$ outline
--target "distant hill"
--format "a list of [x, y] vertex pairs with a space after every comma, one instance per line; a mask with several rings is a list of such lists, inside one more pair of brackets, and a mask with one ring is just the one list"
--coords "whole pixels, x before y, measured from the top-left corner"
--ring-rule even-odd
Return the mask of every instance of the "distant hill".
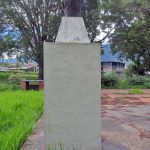
[[16, 58], [8, 59], [4, 59], [0, 58], [0, 63], [10, 63], [15, 64], [17, 62]]

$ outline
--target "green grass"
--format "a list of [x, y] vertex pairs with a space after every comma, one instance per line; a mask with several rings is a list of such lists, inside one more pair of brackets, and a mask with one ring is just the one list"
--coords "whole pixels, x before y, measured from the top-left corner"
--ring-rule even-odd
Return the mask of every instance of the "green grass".
[[[6, 72], [7, 73], [3, 72], [0, 72], [0, 83], [8, 83], [8, 79], [11, 74], [12, 74], [14, 73], [10, 73]], [[38, 74], [36, 73], [31, 72], [27, 73], [23, 72], [25, 73], [21, 73], [23, 77], [23, 78], [28, 79], [32, 79], [30, 80], [34, 79], [38, 79]]]
[[[8, 77], [9, 79], [10, 75], [14, 74], [12, 73], [4, 72], [0, 72], [0, 92], [3, 91], [13, 90], [14, 91], [20, 89], [21, 89], [21, 85], [18, 85], [9, 83]], [[30, 72], [32, 73], [28, 72], [30, 73], [22, 73], [22, 77], [25, 79], [31, 80], [35, 80], [38, 79], [38, 74], [36, 73]]]
[[128, 94], [144, 94], [144, 91], [140, 89], [131, 89], [133, 90], [129, 90]]
[[7, 83], [8, 81], [8, 79], [11, 73], [6, 73], [0, 72], [0, 83]]
[[31, 133], [36, 124], [37, 121], [40, 117], [43, 112], [43, 91], [38, 91], [40, 92], [34, 91], [30, 91], [26, 92], [20, 91], [6, 91], [4, 92], [0, 92], [0, 150], [19, 150], [21, 145], [22, 145], [25, 140]]

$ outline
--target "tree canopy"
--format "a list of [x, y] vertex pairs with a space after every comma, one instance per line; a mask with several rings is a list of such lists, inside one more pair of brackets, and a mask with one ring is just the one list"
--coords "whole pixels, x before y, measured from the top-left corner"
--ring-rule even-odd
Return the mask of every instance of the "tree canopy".
[[109, 29], [109, 31], [113, 31], [109, 36], [109, 38], [113, 51], [116, 52], [120, 51], [123, 56], [127, 58], [128, 58], [134, 62], [134, 68], [137, 74], [143, 75], [148, 71], [150, 71], [150, 1], [148, 0], [126, 0], [128, 1], [120, 0], [102, 0], [101, 6], [103, 10], [101, 13], [104, 27]]
[[[20, 40], [20, 50], [25, 54], [23, 55], [27, 55], [39, 64], [39, 78], [43, 80], [43, 43], [46, 41], [50, 42], [54, 42], [57, 34], [61, 19], [63, 13], [62, 6], [62, 1], [60, 0], [1, 0], [0, 3], [0, 9], [3, 15], [4, 20], [3, 18], [5, 24], [8, 24], [13, 26], [17, 28], [21, 33], [22, 37]], [[86, 25], [91, 41], [93, 42], [95, 38], [98, 33], [97, 27], [99, 23], [99, 1], [97, 0], [89, 0], [87, 4], [87, 6], [83, 11], [83, 16], [85, 20]]]

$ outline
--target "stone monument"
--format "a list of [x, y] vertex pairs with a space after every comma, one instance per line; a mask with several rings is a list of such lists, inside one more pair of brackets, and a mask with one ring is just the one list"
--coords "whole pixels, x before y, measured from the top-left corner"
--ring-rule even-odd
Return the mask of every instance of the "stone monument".
[[80, 17], [81, 15], [81, 9], [83, 8], [84, 4], [84, 0], [63, 0], [63, 7], [65, 16], [70, 17]]
[[83, 0], [64, 0], [63, 4], [64, 8], [65, 16], [62, 20], [55, 43], [50, 43], [46, 42], [44, 45], [44, 66], [45, 74], [44, 72], [45, 80], [45, 106], [44, 110], [45, 118], [45, 150], [48, 150], [48, 148], [58, 150], [62, 147], [63, 150], [101, 150], [101, 144], [100, 129], [101, 125], [100, 94], [100, 64], [99, 60], [100, 52], [100, 48], [99, 44], [91, 44], [85, 27], [83, 19], [80, 15], [81, 9], [83, 4]]

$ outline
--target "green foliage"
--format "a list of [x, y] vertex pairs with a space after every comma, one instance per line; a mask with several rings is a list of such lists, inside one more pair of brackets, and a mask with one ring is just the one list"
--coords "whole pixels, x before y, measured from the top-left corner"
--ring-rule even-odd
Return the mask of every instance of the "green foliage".
[[145, 81], [145, 78], [142, 76], [136, 76], [128, 78], [128, 80], [129, 84], [134, 85], [144, 85]]
[[117, 76], [118, 75], [112, 74], [105, 74], [107, 75], [102, 75], [101, 80], [102, 87], [109, 88], [115, 88], [117, 85], [119, 80]]
[[144, 82], [144, 86], [146, 89], [150, 89], [150, 82], [146, 82], [145, 84]]
[[10, 75], [10, 73], [3, 72], [5, 73], [1, 72], [0, 73], [0, 83], [4, 82], [5, 83], [8, 79], [8, 78]]
[[9, 91], [15, 91], [20, 89], [20, 86], [18, 85], [4, 84], [0, 84], [0, 92]]
[[140, 89], [132, 89], [131, 91], [130, 89], [128, 93], [131, 94], [144, 94], [144, 91]]
[[9, 78], [8, 79], [9, 83], [13, 84], [20, 85], [23, 78], [23, 75], [18, 73], [16, 74], [11, 74]]
[[102, 0], [101, 3], [101, 7], [103, 11], [101, 11], [102, 18], [103, 22], [103, 27], [108, 28], [107, 30], [108, 34], [112, 29], [112, 31], [109, 37], [112, 48], [114, 52], [121, 52], [121, 55], [132, 60], [134, 63], [134, 70], [137, 75], [145, 75], [145, 71], [150, 71], [150, 27], [149, 29], [150, 23], [149, 11], [150, 1], [148, 0], [130, 0], [126, 1], [122, 0]]
[[[109, 88], [124, 89], [150, 89], [150, 77], [148, 76], [137, 76], [133, 77], [123, 78], [118, 78], [118, 80], [116, 86], [109, 86], [111, 85], [107, 86], [103, 84], [105, 83], [102, 83], [102, 87], [102, 88], [106, 89], [104, 88]], [[102, 82], [103, 82], [103, 76], [102, 78]]]
[[[14, 91], [20, 89], [21, 89], [20, 80], [23, 79], [34, 80], [38, 79], [38, 74], [36, 73], [29, 73], [31, 72], [27, 73], [23, 73], [22, 72], [21, 77], [18, 78], [18, 76], [17, 77], [16, 79], [16, 75], [14, 73], [4, 73], [0, 72], [0, 89], [1, 93], [3, 91]], [[12, 80], [9, 80], [9, 77], [13, 77]], [[15, 83], [17, 82], [18, 84]], [[16, 74], [18, 75], [18, 73]], [[15, 77], [13, 76], [15, 75]]]
[[35, 126], [37, 121], [43, 112], [43, 93], [41, 90], [40, 92], [34, 91], [25, 92], [21, 91], [11, 92], [12, 91], [8, 91], [6, 92], [2, 92], [0, 98], [0, 121], [0, 149], [3, 150], [15, 150], [20, 149], [20, 148], [24, 141], [29, 135], [32, 131]]
[[[21, 1], [17, 0], [13, 0], [12, 2], [9, 0], [1, 0], [0, 3], [0, 9], [5, 18], [10, 18], [8, 19], [4, 19], [5, 24], [10, 24], [15, 27], [20, 31], [22, 36], [19, 42], [20, 48], [22, 53], [23, 53], [20, 59], [28, 59], [28, 56], [29, 57], [38, 63], [39, 67], [39, 78], [43, 80], [43, 45], [45, 41], [51, 42], [55, 42], [56, 37], [63, 13], [62, 6], [62, 1], [60, 0], [34, 0], [36, 1], [32, 2], [29, 0]], [[97, 35], [99, 31], [97, 28], [100, 22], [99, 12], [99, 0], [88, 0], [87, 6], [83, 11], [83, 15], [89, 36], [92, 42], [93, 42]]]
[[6, 67], [10, 67], [10, 64], [9, 63], [1, 62], [0, 61], [0, 66]]
[[[5, 73], [1, 72], [0, 73], [0, 83], [4, 83], [8, 82], [8, 78], [12, 75], [14, 75], [14, 73], [8, 72], [3, 72]], [[28, 73], [24, 72], [24, 74], [22, 71], [21, 77], [23, 78], [32, 80], [33, 79], [38, 79], [38, 74], [37, 73], [29, 72]]]
[[8, 35], [6, 36], [5, 36], [2, 38], [0, 38], [0, 56], [4, 56], [3, 55], [5, 52], [9, 57], [12, 53], [13, 55], [13, 53], [17, 48], [17, 42], [13, 40], [13, 38]]
[[99, 9], [100, 1], [98, 0], [88, 0], [86, 3], [86, 5], [82, 12], [82, 16], [83, 16], [85, 22], [86, 28], [89, 34], [89, 37], [92, 43], [95, 40], [96, 36], [100, 34], [100, 32], [97, 28], [100, 24], [100, 7]]
[[133, 64], [129, 64], [131, 65], [128, 65], [126, 70], [125, 71], [125, 76], [128, 77], [133, 77], [131, 76], [135, 74], [133, 67]]

